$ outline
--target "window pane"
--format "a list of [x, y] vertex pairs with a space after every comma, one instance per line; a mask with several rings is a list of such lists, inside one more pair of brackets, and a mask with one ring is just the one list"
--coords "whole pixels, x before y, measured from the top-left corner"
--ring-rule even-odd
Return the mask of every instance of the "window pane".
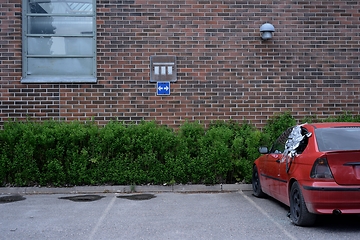
[[30, 34], [47, 34], [68, 35], [92, 34], [93, 34], [93, 26], [92, 17], [40, 17], [29, 17], [29, 21], [28, 32]]
[[27, 74], [32, 76], [37, 75], [63, 75], [74, 76], [93, 75], [92, 58], [28, 58], [28, 72]]
[[29, 5], [29, 9], [30, 13], [45, 14], [92, 14], [93, 8], [92, 4], [92, 0], [30, 0]]
[[28, 21], [28, 33], [33, 34], [54, 34], [55, 32], [55, 27], [52, 25], [53, 19], [52, 17], [30, 17]]
[[360, 150], [360, 128], [356, 127], [351, 128], [320, 128], [315, 130], [316, 138], [318, 145], [320, 151], [324, 151], [347, 150]]
[[93, 54], [92, 46], [93, 42], [92, 37], [28, 37], [28, 54], [31, 55], [80, 55], [84, 56]]

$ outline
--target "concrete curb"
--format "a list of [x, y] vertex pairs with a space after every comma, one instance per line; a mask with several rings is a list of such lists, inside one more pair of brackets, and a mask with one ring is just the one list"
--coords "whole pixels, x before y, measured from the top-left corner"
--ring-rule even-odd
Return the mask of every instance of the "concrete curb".
[[40, 187], [4, 187], [0, 188], [0, 194], [20, 194], [24, 195], [39, 194], [81, 194], [104, 193], [112, 193], [153, 192], [165, 192], [188, 193], [196, 193], [200, 192], [202, 193], [217, 192], [246, 191], [251, 191], [252, 189], [251, 184], [218, 184], [214, 185], [173, 185], [167, 186], [155, 185], [133, 186], [124, 185], [112, 186], [78, 186], [66, 188]]

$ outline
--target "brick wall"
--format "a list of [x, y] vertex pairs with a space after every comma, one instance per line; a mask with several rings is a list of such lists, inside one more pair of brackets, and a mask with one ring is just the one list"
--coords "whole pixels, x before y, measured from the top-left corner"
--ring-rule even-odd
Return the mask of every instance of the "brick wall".
[[[353, 114], [359, 114], [360, 62], [359, 58], [360, 44], [360, 2], [353, 0], [344, 1], [244, 0], [233, 1], [229, 0], [135, 0], [131, 1], [97, 0], [97, 60], [98, 84], [21, 84], [21, 0], [4, 0], [0, 5], [0, 120], [1, 124], [9, 118], [24, 119], [28, 117], [41, 120], [49, 119], [82, 120], [93, 118], [101, 125], [112, 119], [135, 122], [142, 120], [153, 120], [171, 126], [177, 126], [187, 119], [191, 121], [198, 120], [206, 124], [213, 120], [248, 120], [260, 128], [273, 113], [289, 111], [298, 119], [311, 115], [327, 117], [347, 111]], [[151, 55], [177, 55], [178, 82], [171, 84], [171, 96], [156, 96], [156, 84], [150, 82], [150, 59]], [[271, 22], [277, 28], [274, 37], [268, 41], [261, 41], [259, 29], [264, 22]]]

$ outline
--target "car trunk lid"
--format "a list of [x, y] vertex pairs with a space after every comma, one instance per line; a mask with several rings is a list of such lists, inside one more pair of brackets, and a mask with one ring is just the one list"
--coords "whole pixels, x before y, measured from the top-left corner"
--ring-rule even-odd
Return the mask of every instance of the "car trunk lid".
[[360, 149], [355, 151], [338, 151], [330, 152], [326, 153], [326, 157], [335, 181], [340, 185], [360, 185]]

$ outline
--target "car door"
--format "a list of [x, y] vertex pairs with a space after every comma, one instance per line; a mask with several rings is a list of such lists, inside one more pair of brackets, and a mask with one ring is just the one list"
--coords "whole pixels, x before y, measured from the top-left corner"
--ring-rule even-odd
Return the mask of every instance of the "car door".
[[266, 186], [263, 186], [268, 189], [268, 194], [274, 197], [278, 192], [278, 185], [277, 181], [278, 175], [278, 169], [280, 160], [282, 156], [282, 154], [280, 153], [276, 153], [272, 152], [274, 153], [270, 153], [265, 156], [264, 157], [264, 162], [263, 160], [264, 165], [262, 175], [262, 177], [266, 180], [261, 184]]
[[285, 150], [285, 145], [289, 135], [291, 132], [292, 128], [289, 128], [275, 141], [266, 157], [264, 166], [263, 175], [266, 179], [266, 183], [268, 188], [269, 188], [270, 192], [269, 194], [277, 199], [280, 192], [279, 188], [281, 180], [280, 175], [280, 169], [281, 161], [283, 158], [283, 154]]
[[[300, 126], [295, 126], [287, 137], [287, 143], [285, 143], [285, 148], [289, 148], [284, 151], [286, 155], [280, 160], [279, 167], [279, 171], [278, 188], [279, 194], [278, 199], [286, 204], [288, 201], [288, 186], [289, 176], [293, 172], [294, 168], [294, 164], [303, 162], [305, 157], [302, 153], [306, 148], [308, 144], [308, 139], [311, 135], [309, 135], [307, 130]], [[290, 149], [295, 151], [292, 153], [286, 151]]]

